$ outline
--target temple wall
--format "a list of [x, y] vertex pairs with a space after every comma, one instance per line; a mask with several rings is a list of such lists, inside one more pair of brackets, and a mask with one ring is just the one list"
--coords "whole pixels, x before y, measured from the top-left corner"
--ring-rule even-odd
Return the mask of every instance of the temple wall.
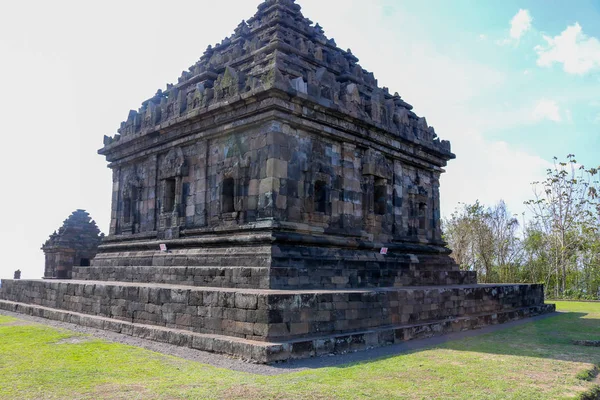
[[183, 230], [237, 226], [267, 219], [288, 223], [288, 228], [326, 234], [339, 234], [367, 237], [378, 242], [403, 241], [438, 242], [442, 239], [439, 227], [439, 172], [406, 163], [388, 154], [358, 145], [329, 134], [324, 126], [322, 135], [306, 129], [296, 129], [284, 122], [269, 122], [261, 125], [164, 149], [159, 152], [114, 167], [114, 175], [111, 235], [122, 235], [155, 232], [159, 238], [176, 239]]

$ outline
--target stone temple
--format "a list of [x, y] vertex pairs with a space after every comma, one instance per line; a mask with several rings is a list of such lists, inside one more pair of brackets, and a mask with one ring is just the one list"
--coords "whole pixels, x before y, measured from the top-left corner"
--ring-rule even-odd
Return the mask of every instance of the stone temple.
[[98, 247], [103, 237], [103, 236], [96, 224], [85, 210], [78, 209], [74, 212], [64, 221], [63, 226], [53, 233], [41, 248], [45, 255], [45, 262], [44, 279], [60, 279], [71, 278], [73, 266], [89, 266], [92, 258], [96, 255]]
[[106, 137], [99, 153], [105, 156], [113, 173], [112, 208], [109, 236], [105, 237], [89, 267], [74, 266], [71, 281], [4, 280], [0, 294], [0, 308], [86, 325], [193, 348], [227, 354], [262, 363], [362, 349], [498, 323], [552, 311], [554, 306], [544, 304], [543, 285], [478, 285], [475, 272], [460, 271], [443, 242], [440, 224], [440, 177], [447, 162], [455, 157], [448, 142], [439, 139], [433, 129], [399, 95], [379, 86], [373, 74], [362, 68], [350, 50], [344, 51], [326, 37], [322, 28], [303, 16], [295, 0], [265, 0], [252, 18], [239, 24], [232, 35], [204, 52], [199, 61], [130, 114], [114, 137]]

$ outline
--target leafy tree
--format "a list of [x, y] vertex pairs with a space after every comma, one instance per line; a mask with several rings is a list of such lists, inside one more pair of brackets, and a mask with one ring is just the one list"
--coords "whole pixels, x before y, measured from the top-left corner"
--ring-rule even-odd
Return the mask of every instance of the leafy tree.
[[588, 169], [578, 164], [574, 156], [570, 154], [565, 162], [560, 162], [555, 158], [553, 167], [547, 170], [547, 177], [543, 182], [533, 182], [534, 198], [526, 203], [530, 211], [528, 221], [523, 214], [523, 224], [510, 214], [503, 200], [489, 208], [477, 202], [473, 204], [461, 204], [449, 218], [443, 221], [444, 236], [453, 252], [453, 257], [462, 269], [477, 271], [481, 282], [533, 282], [544, 283], [548, 293], [557, 298], [562, 297], [600, 299], [600, 201], [599, 168]]
[[516, 281], [518, 277], [518, 267], [522, 252], [521, 242], [517, 236], [519, 224], [516, 218], [510, 215], [503, 200], [493, 207], [486, 208], [478, 202], [471, 205], [465, 204], [453, 213], [450, 218], [444, 221], [445, 238], [453, 252], [453, 256], [457, 263], [464, 269], [477, 271], [481, 282]]
[[555, 274], [555, 294], [557, 298], [566, 291], [568, 272], [576, 267], [578, 251], [584, 243], [582, 232], [597, 229], [594, 225], [594, 212], [598, 191], [594, 179], [598, 173], [597, 169], [586, 170], [583, 166], [578, 165], [574, 155], [569, 154], [566, 162], [560, 162], [555, 158], [554, 167], [548, 169], [546, 179], [541, 182], [534, 182], [534, 199], [526, 202], [533, 216], [532, 225], [546, 236], [548, 248], [548, 262], [551, 269]]

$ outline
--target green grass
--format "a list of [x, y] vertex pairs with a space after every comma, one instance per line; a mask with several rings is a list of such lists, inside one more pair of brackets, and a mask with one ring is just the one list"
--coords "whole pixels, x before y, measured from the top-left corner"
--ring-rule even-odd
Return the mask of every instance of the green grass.
[[575, 346], [570, 341], [600, 339], [600, 303], [557, 302], [558, 310], [568, 312], [558, 316], [471, 338], [447, 342], [439, 346], [368, 362], [268, 377], [225, 370], [125, 345], [109, 343], [41, 325], [25, 324], [13, 318], [0, 316], [0, 399], [222, 399], [353, 399], [357, 398], [380, 399], [402, 398], [413, 399], [549, 399], [576, 398], [585, 392], [592, 393], [600, 382], [593, 369], [600, 363], [600, 348]]
[[0, 324], [7, 324], [16, 321], [16, 319], [11, 317], [0, 315]]

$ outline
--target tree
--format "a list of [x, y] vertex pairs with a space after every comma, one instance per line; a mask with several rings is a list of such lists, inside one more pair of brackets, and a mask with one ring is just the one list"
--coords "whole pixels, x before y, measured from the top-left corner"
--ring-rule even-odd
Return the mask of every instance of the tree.
[[519, 225], [518, 220], [510, 215], [503, 200], [493, 207], [486, 208], [478, 202], [472, 205], [464, 204], [452, 214], [450, 218], [444, 221], [445, 238], [453, 252], [454, 259], [463, 269], [477, 271], [481, 282], [515, 282], [518, 278], [518, 268], [522, 250], [521, 244], [517, 234]]
[[463, 204], [443, 222], [444, 236], [453, 252], [453, 257], [462, 269], [477, 271], [481, 282], [487, 283], [532, 282], [544, 283], [548, 293], [556, 297], [600, 299], [600, 201], [599, 168], [588, 169], [578, 164], [573, 155], [569, 155], [566, 162], [560, 162], [555, 158], [554, 167], [547, 169], [547, 177], [543, 182], [533, 182], [534, 198], [526, 203], [531, 213], [527, 220], [524, 213], [522, 224], [510, 214], [503, 201], [489, 208], [477, 202], [471, 205]]
[[578, 251], [583, 244], [583, 232], [597, 229], [597, 224], [594, 228], [594, 213], [597, 208], [597, 199], [598, 191], [596, 177], [598, 173], [597, 169], [586, 170], [583, 166], [578, 165], [573, 154], [567, 156], [567, 162], [558, 162], [556, 157], [553, 168], [548, 168], [546, 179], [542, 182], [534, 182], [534, 199], [525, 202], [533, 215], [533, 229], [540, 231], [546, 236], [548, 248], [548, 264], [556, 276], [555, 294], [557, 298], [565, 293], [567, 285], [567, 277], [569, 270], [576, 267]]
[[518, 231], [520, 226], [518, 220], [513, 216], [509, 212], [504, 201], [502, 200], [494, 207], [489, 209], [488, 224], [492, 232], [495, 250], [495, 261], [498, 268], [499, 277], [499, 281], [504, 282], [517, 282], [518, 269], [522, 255], [522, 243], [518, 236]]

